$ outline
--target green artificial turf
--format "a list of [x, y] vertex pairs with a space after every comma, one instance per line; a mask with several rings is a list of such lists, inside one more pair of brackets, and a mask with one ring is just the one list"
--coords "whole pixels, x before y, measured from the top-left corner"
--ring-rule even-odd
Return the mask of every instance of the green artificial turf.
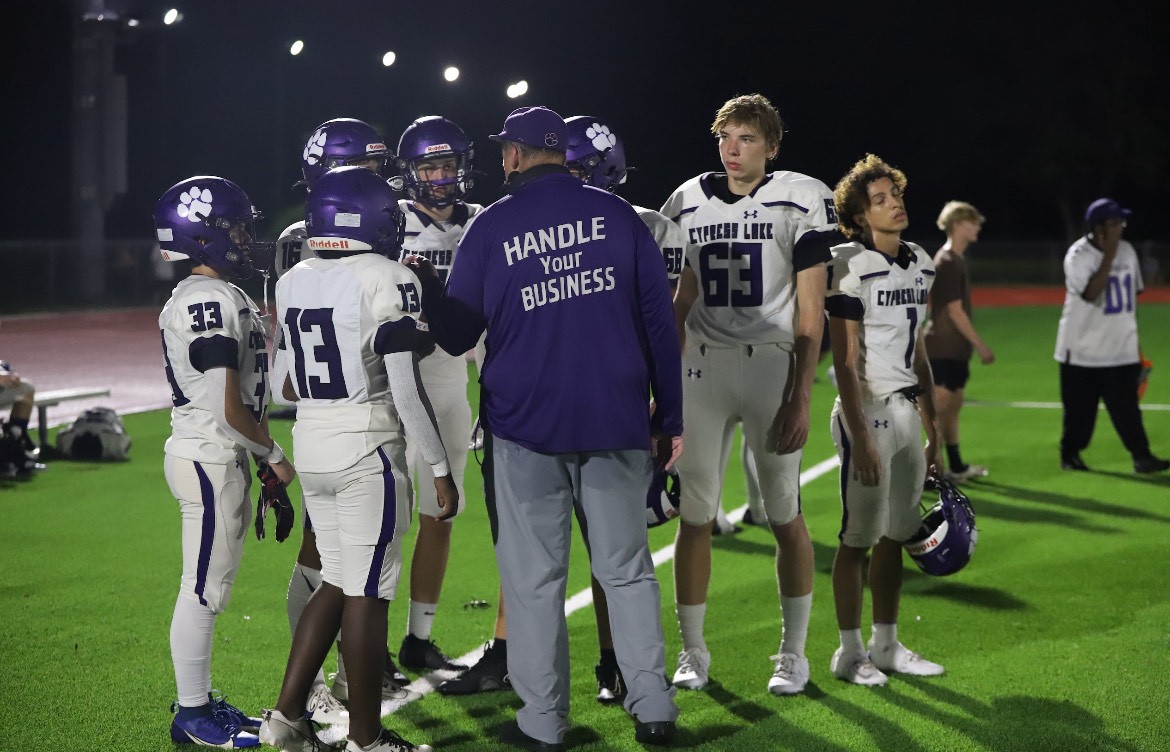
[[[1135, 476], [1104, 411], [1085, 459], [1095, 473], [1063, 473], [1058, 465], [1059, 409], [1008, 407], [1011, 402], [1058, 402], [1057, 366], [1051, 358], [1058, 308], [979, 309], [976, 322], [999, 359], [989, 368], [973, 362], [961, 442], [966, 460], [991, 466], [991, 476], [967, 486], [978, 515], [980, 542], [970, 567], [947, 579], [928, 578], [907, 563], [899, 636], [908, 646], [947, 666], [946, 676], [930, 679], [893, 677], [886, 688], [859, 688], [834, 679], [827, 668], [837, 637], [829, 576], [840, 515], [835, 470], [803, 487], [803, 507], [814, 542], [817, 569], [808, 648], [813, 677], [805, 695], [778, 699], [765, 691], [780, 633], [771, 533], [756, 527], [716, 540], [705, 636], [712, 653], [712, 684], [702, 692], [680, 692], [680, 748], [708, 750], [1120, 750], [1170, 750], [1170, 682], [1166, 657], [1170, 640], [1170, 477]], [[135, 444], [130, 462], [107, 464], [55, 461], [32, 482], [0, 485], [0, 553], [0, 750], [166, 750], [174, 686], [169, 654], [169, 623], [180, 577], [179, 516], [162, 474], [162, 445], [170, 428], [165, 410], [124, 417]], [[285, 594], [300, 532], [284, 543], [249, 538], [231, 604], [216, 624], [213, 683], [239, 705], [254, 712], [275, 702], [289, 646]], [[477, 466], [472, 460], [433, 638], [453, 657], [471, 650], [492, 636], [497, 582]], [[432, 743], [437, 750], [494, 750], [493, 730], [512, 717], [519, 701], [509, 692], [460, 698], [429, 695], [383, 721], [412, 741]], [[568, 743], [583, 751], [639, 749], [624, 711], [594, 702], [593, 666], [597, 653], [592, 610], [571, 615], [573, 709]], [[1142, 307], [1143, 348], [1155, 366], [1145, 403], [1170, 405], [1170, 305]], [[824, 377], [825, 361], [815, 391], [805, 469], [834, 454], [827, 424], [833, 393]], [[669, 674], [678, 648], [670, 564], [659, 567]], [[1170, 455], [1170, 411], [1144, 413], [1154, 451]], [[396, 650], [406, 622], [407, 576], [404, 571], [399, 599], [390, 607], [391, 650]], [[743, 504], [743, 475], [734, 454], [723, 499], [728, 510]], [[589, 587], [584, 552], [576, 543], [568, 592]], [[671, 544], [674, 526], [650, 531], [654, 550]], [[290, 423], [276, 420], [273, 430], [288, 448]]]

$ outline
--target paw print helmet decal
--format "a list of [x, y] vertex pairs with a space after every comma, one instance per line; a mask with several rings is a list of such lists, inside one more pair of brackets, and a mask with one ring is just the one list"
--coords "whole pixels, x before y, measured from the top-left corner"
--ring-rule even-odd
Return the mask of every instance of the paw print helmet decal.
[[626, 180], [628, 169], [622, 140], [602, 121], [592, 116], [582, 115], [571, 117], [565, 120], [568, 131], [568, 146], [566, 154], [566, 166], [576, 175], [589, 185], [612, 192]]
[[[473, 146], [463, 130], [454, 122], [439, 116], [428, 116], [417, 119], [406, 128], [399, 141], [397, 152], [397, 164], [404, 180], [408, 195], [414, 200], [436, 209], [443, 208], [464, 199], [473, 186], [472, 172]], [[424, 179], [420, 173], [420, 164], [428, 160], [455, 159], [450, 176]]]
[[388, 150], [381, 135], [371, 126], [363, 121], [350, 118], [338, 118], [321, 123], [309, 137], [302, 152], [302, 170], [304, 177], [302, 184], [312, 188], [316, 181], [331, 168], [374, 159], [378, 163], [375, 171], [380, 175], [385, 175], [387, 162], [394, 157]]
[[224, 275], [237, 278], [268, 269], [272, 259], [272, 243], [256, 241], [255, 220], [261, 217], [242, 188], [232, 181], [217, 176], [195, 176], [180, 182], [168, 189], [156, 203], [154, 214], [157, 242], [165, 260], [190, 259], [196, 263], [206, 265]]
[[397, 193], [384, 178], [367, 169], [357, 166], [344, 166], [328, 171], [314, 185], [305, 202], [306, 241], [304, 246], [319, 255], [325, 252], [350, 252], [373, 251], [397, 260], [401, 249], [405, 219], [398, 207]]

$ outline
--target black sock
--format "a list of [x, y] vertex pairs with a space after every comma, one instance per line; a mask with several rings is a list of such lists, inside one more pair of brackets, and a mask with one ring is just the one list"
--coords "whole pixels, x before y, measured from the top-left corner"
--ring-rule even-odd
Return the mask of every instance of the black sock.
[[599, 661], [602, 665], [615, 666], [617, 665], [616, 654], [613, 648], [601, 649]]
[[949, 465], [952, 472], [962, 472], [967, 469], [967, 465], [961, 460], [960, 449], [958, 444], [946, 444], [946, 451]]

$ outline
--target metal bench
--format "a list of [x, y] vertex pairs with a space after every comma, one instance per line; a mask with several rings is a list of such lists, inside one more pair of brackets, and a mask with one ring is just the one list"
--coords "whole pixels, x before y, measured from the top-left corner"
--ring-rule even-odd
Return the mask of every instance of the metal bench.
[[42, 391], [35, 392], [35, 404], [37, 408], [38, 418], [39, 445], [43, 453], [48, 453], [48, 433], [47, 412], [48, 408], [66, 401], [110, 396], [110, 389], [103, 387], [79, 387], [73, 388]]

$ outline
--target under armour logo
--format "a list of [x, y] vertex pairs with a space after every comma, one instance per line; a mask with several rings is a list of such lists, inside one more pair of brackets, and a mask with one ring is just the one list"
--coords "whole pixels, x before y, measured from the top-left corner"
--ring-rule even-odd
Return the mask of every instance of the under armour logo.
[[695, 379], [701, 378], [701, 369], [696, 369], [688, 368], [688, 378]]
[[874, 428], [888, 428], [888, 420], [882, 420], [874, 419]]
[[555, 146], [559, 143], [558, 135], [554, 132], [547, 132], [544, 137], [544, 141], [545, 145], [550, 147]]
[[758, 214], [758, 210], [745, 210], [743, 213], [744, 219], [753, 218], [751, 219], [757, 218]]
[[919, 276], [917, 276], [915, 282], [916, 286], [924, 286], [924, 281], [923, 277]]

